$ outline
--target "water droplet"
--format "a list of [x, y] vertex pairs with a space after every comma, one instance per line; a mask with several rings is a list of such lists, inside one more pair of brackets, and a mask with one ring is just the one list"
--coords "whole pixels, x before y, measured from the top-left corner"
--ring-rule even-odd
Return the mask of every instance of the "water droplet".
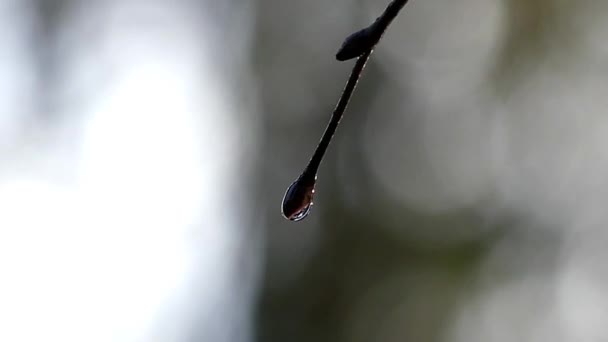
[[289, 186], [285, 194], [282, 204], [282, 213], [284, 217], [292, 221], [299, 221], [303, 219], [308, 215], [313, 204], [314, 186], [315, 186], [316, 176], [312, 177], [307, 177], [301, 176]]

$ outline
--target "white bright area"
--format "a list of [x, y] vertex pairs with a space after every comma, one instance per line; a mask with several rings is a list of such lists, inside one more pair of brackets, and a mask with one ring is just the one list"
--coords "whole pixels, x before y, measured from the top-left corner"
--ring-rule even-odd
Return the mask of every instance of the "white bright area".
[[235, 190], [244, 174], [243, 146], [252, 146], [253, 140], [244, 143], [236, 117], [239, 110], [209, 48], [213, 39], [218, 39], [211, 19], [191, 3], [163, 1], [85, 1], [65, 3], [53, 29], [43, 27], [34, 1], [0, 0], [0, 52], [0, 236], [0, 341], [186, 341], [194, 338], [209, 341], [236, 341], [248, 339], [251, 278], [236, 268], [241, 254], [239, 235], [245, 211]]

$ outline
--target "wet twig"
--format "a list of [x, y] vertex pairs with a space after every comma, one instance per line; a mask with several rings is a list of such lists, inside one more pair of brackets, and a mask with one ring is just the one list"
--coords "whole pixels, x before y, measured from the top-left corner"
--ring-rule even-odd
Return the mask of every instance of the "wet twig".
[[403, 7], [410, 0], [393, 0], [388, 6], [381, 16], [376, 19], [371, 25], [348, 36], [343, 43], [336, 55], [336, 60], [343, 61], [359, 57], [358, 58], [321, 139], [310, 161], [297, 180], [290, 185], [285, 194], [282, 205], [282, 213], [288, 220], [298, 221], [304, 218], [308, 214], [313, 203], [314, 188], [317, 176], [317, 172], [327, 149], [350, 100], [351, 96], [364, 69], [366, 64], [372, 53], [374, 48], [384, 34], [387, 28]]

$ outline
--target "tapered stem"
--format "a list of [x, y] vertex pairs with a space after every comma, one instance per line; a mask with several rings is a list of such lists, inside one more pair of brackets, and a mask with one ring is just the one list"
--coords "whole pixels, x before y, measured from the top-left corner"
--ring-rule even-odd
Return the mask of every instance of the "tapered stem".
[[319, 143], [309, 163], [303, 172], [307, 174], [315, 175], [334, 134], [343, 115], [346, 109], [352, 94], [357, 84], [363, 70], [373, 50], [369, 50], [359, 57], [354, 67], [336, 106], [333, 112], [329, 122]]
[[[377, 18], [375, 22], [366, 29], [370, 37], [375, 37], [374, 39], [356, 42], [359, 46], [357, 47], [363, 51], [359, 56], [338, 102], [333, 112], [329, 122], [321, 139], [309, 163], [303, 172], [303, 176], [312, 176], [316, 175], [317, 171], [334, 134], [342, 117], [363, 70], [375, 46], [386, 30], [389, 25], [399, 12], [409, 0], [393, 0], [387, 7], [381, 16]], [[355, 44], [356, 36], [352, 36], [352, 40], [347, 39], [342, 49], [350, 44]]]

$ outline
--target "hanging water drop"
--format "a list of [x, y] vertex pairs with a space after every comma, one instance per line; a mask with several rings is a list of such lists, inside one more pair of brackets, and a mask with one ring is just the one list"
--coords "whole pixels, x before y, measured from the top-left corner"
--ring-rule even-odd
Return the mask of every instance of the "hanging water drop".
[[316, 180], [316, 176], [312, 177], [307, 177], [306, 175], [302, 175], [288, 187], [282, 202], [282, 213], [284, 217], [292, 221], [299, 221], [303, 219], [308, 215], [313, 204], [314, 188]]

